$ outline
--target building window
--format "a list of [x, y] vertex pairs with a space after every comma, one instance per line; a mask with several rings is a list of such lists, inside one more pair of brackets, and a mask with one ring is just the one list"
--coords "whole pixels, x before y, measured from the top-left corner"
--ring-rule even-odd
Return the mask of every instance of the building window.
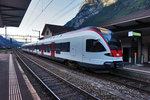
[[102, 44], [97, 40], [91, 39], [87, 39], [86, 42], [86, 52], [99, 52], [106, 51], [106, 50]]
[[49, 35], [49, 31], [47, 29], [46, 34], [47, 35]]

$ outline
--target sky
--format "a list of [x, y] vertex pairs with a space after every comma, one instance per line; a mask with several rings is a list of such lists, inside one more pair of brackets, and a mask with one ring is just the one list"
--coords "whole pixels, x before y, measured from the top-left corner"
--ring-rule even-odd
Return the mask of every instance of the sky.
[[[31, 2], [23, 19], [19, 27], [7, 27], [7, 34], [14, 35], [27, 35], [38, 36], [38, 32], [32, 31], [35, 30], [42, 32], [43, 29], [45, 24], [52, 24], [59, 25], [63, 25], [73, 18], [78, 13], [80, 5], [86, 0], [31, 0]], [[0, 34], [5, 34], [5, 30], [4, 28], [0, 28]], [[37, 41], [37, 39], [32, 39], [32, 42]], [[18, 41], [20, 41], [19, 39]]]

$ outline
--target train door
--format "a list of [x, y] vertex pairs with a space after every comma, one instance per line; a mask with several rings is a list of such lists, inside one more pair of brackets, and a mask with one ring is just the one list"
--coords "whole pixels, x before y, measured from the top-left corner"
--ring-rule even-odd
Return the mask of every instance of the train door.
[[41, 47], [41, 53], [43, 56], [44, 52], [44, 44], [42, 44]]
[[87, 37], [83, 39], [83, 52], [82, 59], [83, 57], [83, 62], [87, 63], [96, 64], [103, 64], [105, 60], [104, 56], [103, 56], [105, 52], [104, 51], [106, 50], [100, 41], [101, 40], [96, 39], [95, 40], [93, 36], [93, 38], [91, 37]]
[[70, 54], [71, 56], [75, 56], [76, 54], [75, 49], [75, 45], [72, 43], [70, 43]]
[[82, 61], [85, 62], [89, 61], [89, 57], [87, 56], [86, 47], [86, 39], [88, 39], [83, 37], [83, 39], [82, 44], [83, 42], [82, 49], [83, 47], [82, 52]]
[[83, 45], [83, 49], [81, 50], [83, 50], [82, 55], [82, 59], [84, 63], [92, 63], [92, 59], [93, 59], [95, 55], [94, 56], [94, 52], [90, 52], [89, 53], [88, 48], [90, 48], [90, 47], [87, 42], [90, 40], [92, 40], [91, 37], [83, 37], [83, 43], [82, 41]]
[[51, 45], [51, 56], [55, 56], [55, 53], [56, 45], [57, 44], [53, 43]]

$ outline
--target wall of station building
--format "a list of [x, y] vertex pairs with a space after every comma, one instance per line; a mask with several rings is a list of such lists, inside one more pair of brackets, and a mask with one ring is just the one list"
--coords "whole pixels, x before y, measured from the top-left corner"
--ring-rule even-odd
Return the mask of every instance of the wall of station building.
[[146, 36], [143, 36], [142, 39], [142, 53], [144, 57], [144, 62], [150, 62], [150, 35]]
[[145, 35], [147, 36], [142, 36], [141, 38], [141, 44], [138, 43], [137, 41], [139, 41], [140, 39], [139, 37], [126, 37], [120, 38], [122, 43], [123, 51], [123, 57], [125, 62], [134, 63], [135, 56], [134, 53], [136, 52], [138, 56], [139, 51], [138, 53], [139, 45], [142, 45], [141, 46], [141, 55], [140, 53], [141, 57], [140, 56], [141, 60], [141, 63], [147, 63], [149, 62], [150, 64], [150, 35]]

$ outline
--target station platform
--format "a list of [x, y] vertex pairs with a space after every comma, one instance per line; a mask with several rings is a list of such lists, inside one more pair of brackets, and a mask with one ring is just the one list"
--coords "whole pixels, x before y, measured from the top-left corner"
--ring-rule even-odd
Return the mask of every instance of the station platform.
[[150, 76], [150, 64], [137, 64], [135, 65], [128, 65], [123, 68], [124, 69], [133, 71], [141, 73], [149, 74]]
[[140, 79], [144, 81], [149, 81], [150, 83], [150, 64], [142, 64], [130, 65], [131, 64], [127, 65], [123, 66], [125, 67], [119, 68], [116, 70], [112, 70], [112, 73], [117, 73], [117, 74], [125, 76], [134, 78], [135, 79]]
[[30, 83], [23, 71], [19, 64], [14, 55], [10, 54], [0, 54], [0, 77], [1, 75], [0, 80], [0, 100], [36, 100], [34, 99], [39, 100], [39, 98], [36, 93], [36, 92]]

